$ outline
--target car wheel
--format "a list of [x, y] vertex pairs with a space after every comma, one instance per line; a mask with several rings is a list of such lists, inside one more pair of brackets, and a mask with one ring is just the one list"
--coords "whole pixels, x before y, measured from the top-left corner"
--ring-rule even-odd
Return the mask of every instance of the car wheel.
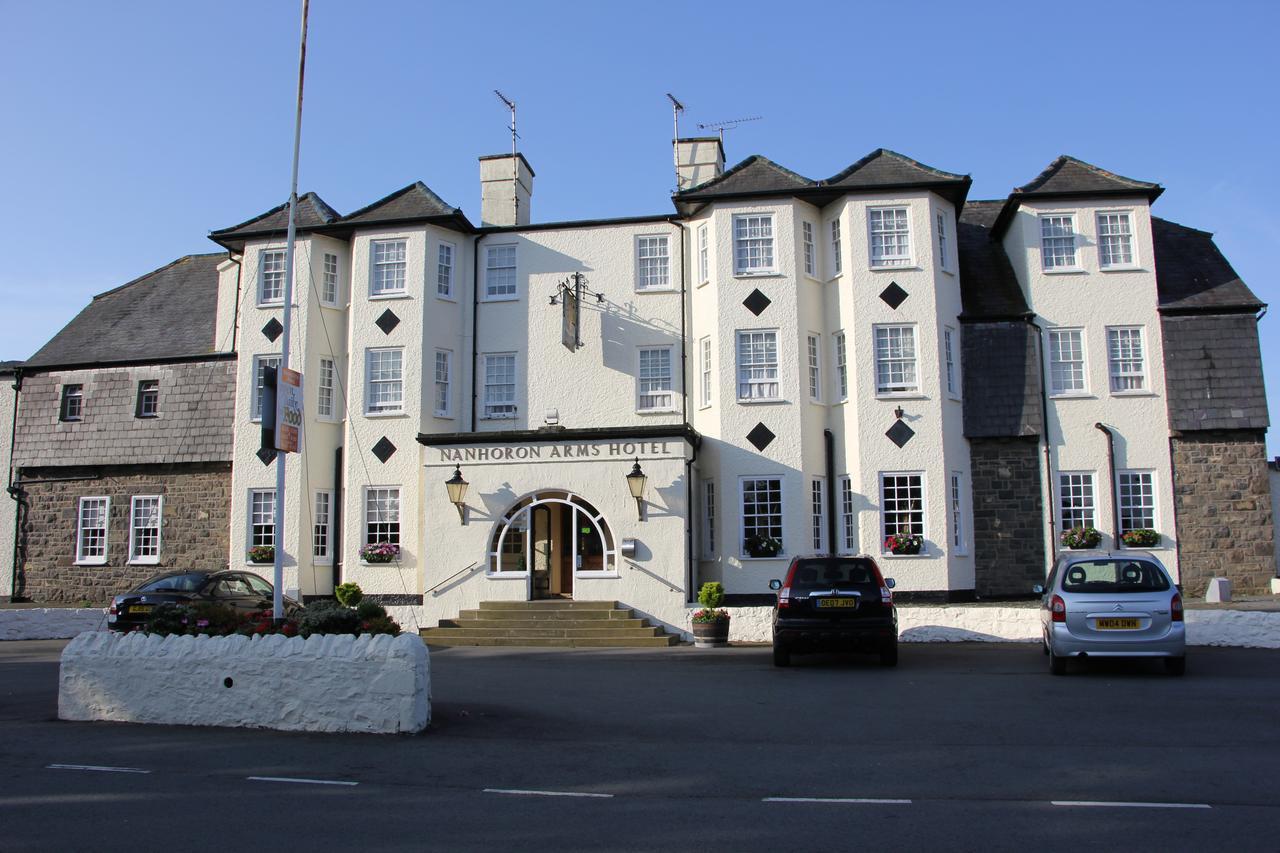
[[790, 665], [790, 651], [784, 646], [776, 642], [773, 644], [773, 663], [775, 667], [786, 667]]
[[1164, 659], [1164, 664], [1165, 672], [1171, 676], [1182, 676], [1185, 672], [1186, 660], [1184, 655], [1180, 657], [1172, 657]]
[[883, 644], [879, 652], [880, 660], [880, 665], [884, 667], [893, 667], [897, 665], [898, 661], [898, 643], [896, 638]]
[[1051, 674], [1058, 676], [1065, 675], [1067, 670], [1067, 658], [1064, 656], [1058, 656], [1049, 649], [1050, 667]]

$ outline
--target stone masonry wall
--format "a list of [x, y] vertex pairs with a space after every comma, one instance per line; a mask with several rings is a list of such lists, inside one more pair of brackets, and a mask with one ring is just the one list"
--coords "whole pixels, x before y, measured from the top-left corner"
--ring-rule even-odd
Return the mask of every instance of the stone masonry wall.
[[1030, 594], [1032, 586], [1043, 581], [1046, 562], [1044, 550], [1044, 516], [1041, 493], [1042, 481], [1038, 438], [970, 439], [974, 526], [975, 592], [980, 597]]
[[1174, 487], [1182, 587], [1188, 596], [1203, 597], [1210, 577], [1228, 577], [1237, 594], [1267, 593], [1276, 568], [1274, 553], [1275, 543], [1269, 476], [1263, 433], [1254, 430], [1186, 432], [1171, 439], [1174, 470]]
[[[21, 473], [29, 507], [22, 530], [25, 558], [19, 577], [17, 596], [37, 602], [66, 604], [86, 601], [95, 606], [108, 604], [111, 596], [160, 571], [171, 568], [227, 569], [231, 475], [230, 463], [207, 464], [40, 468], [23, 469]], [[141, 495], [163, 495], [159, 564], [129, 565], [130, 497]], [[108, 556], [105, 565], [75, 565], [79, 497], [109, 496]], [[73, 476], [86, 479], [62, 480]]]

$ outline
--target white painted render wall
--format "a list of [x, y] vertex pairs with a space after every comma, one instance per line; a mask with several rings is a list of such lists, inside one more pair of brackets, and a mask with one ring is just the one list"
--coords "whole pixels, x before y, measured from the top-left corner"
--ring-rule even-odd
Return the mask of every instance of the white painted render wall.
[[[1155, 528], [1162, 536], [1160, 546], [1151, 549], [1178, 578], [1178, 568], [1162, 336], [1159, 317], [1149, 203], [1143, 198], [1097, 201], [1046, 200], [1023, 202], [1004, 237], [1004, 246], [1030, 307], [1045, 332], [1045, 376], [1049, 382], [1048, 335], [1053, 328], [1083, 328], [1087, 390], [1084, 394], [1057, 396], [1050, 393], [1047, 420], [1053, 475], [1048, 484], [1056, 514], [1060, 517], [1059, 472], [1092, 472], [1094, 476], [1095, 525], [1103, 534], [1102, 548], [1120, 547], [1113, 539], [1113, 506], [1105, 435], [1094, 426], [1101, 421], [1115, 433], [1115, 469], [1138, 469], [1154, 471], [1156, 496]], [[1106, 328], [1116, 326], [1143, 327], [1146, 391], [1113, 393], [1110, 384]], [[1045, 213], [1075, 213], [1078, 272], [1047, 272], [1042, 269], [1039, 215]], [[1096, 216], [1101, 210], [1130, 212], [1136, 261], [1132, 269], [1102, 270], [1099, 265]]]

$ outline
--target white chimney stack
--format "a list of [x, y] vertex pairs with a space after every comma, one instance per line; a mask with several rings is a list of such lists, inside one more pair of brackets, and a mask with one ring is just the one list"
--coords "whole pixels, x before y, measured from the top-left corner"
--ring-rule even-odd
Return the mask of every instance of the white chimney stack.
[[707, 137], [683, 138], [675, 140], [679, 191], [689, 191], [723, 174], [725, 162], [723, 145], [718, 135]]
[[529, 225], [530, 221], [530, 204], [535, 173], [521, 153], [480, 156], [480, 174], [482, 194], [481, 205], [482, 225], [505, 226]]

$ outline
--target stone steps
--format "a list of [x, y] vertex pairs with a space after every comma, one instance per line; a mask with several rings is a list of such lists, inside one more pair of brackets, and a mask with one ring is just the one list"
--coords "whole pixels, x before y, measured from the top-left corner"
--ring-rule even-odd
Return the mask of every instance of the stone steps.
[[575, 601], [554, 599], [529, 602], [508, 601], [480, 603], [479, 608], [461, 611], [457, 618], [441, 620], [438, 627], [421, 629], [420, 635], [428, 644], [444, 646], [625, 647], [660, 647], [678, 644], [679, 637], [665, 632], [614, 601]]

